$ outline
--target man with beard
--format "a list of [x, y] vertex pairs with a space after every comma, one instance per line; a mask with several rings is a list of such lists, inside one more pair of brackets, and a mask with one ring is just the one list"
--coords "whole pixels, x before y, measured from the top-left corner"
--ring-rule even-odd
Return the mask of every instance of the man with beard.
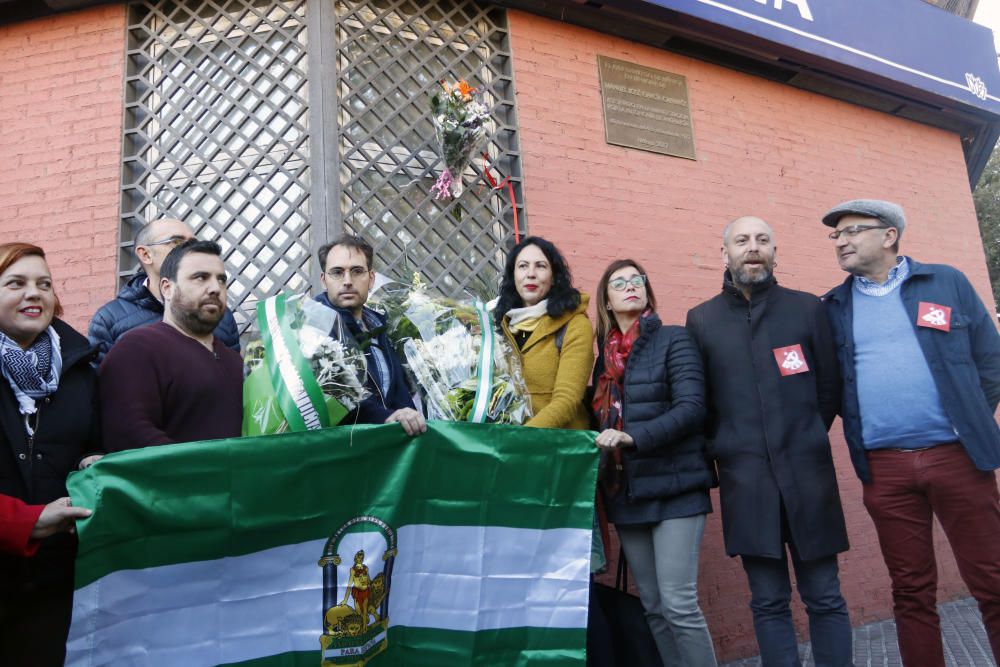
[[410, 437], [427, 431], [423, 415], [415, 409], [401, 363], [386, 334], [386, 321], [381, 315], [365, 306], [369, 292], [375, 280], [373, 265], [373, 247], [357, 236], [344, 236], [320, 248], [317, 255], [322, 272], [321, 281], [326, 293], [318, 295], [315, 300], [337, 311], [351, 336], [358, 342], [364, 351], [367, 364], [366, 385], [372, 394], [354, 412], [343, 419], [342, 424], [360, 423], [377, 424], [398, 422]]
[[776, 250], [772, 228], [757, 217], [741, 217], [728, 225], [723, 236], [722, 256], [726, 267], [722, 293], [689, 311], [686, 324], [703, 355], [707, 384], [709, 453], [718, 467], [722, 521], [727, 554], [740, 557], [749, 581], [755, 633], [765, 667], [799, 666], [796, 636], [789, 606], [791, 591], [788, 562], [790, 556], [799, 594], [806, 607], [815, 662], [818, 667], [840, 667], [852, 664], [852, 635], [846, 605], [840, 591], [837, 554], [848, 549], [846, 529], [827, 432], [839, 409], [839, 380], [836, 357], [824, 309], [816, 296], [778, 286], [773, 274]]
[[[88, 329], [88, 338], [98, 349], [97, 366], [108, 351], [124, 334], [134, 328], [162, 320], [164, 309], [159, 286], [161, 265], [166, 256], [174, 247], [194, 237], [193, 229], [186, 223], [174, 218], [162, 218], [148, 223], [141, 227], [135, 236], [134, 247], [135, 254], [140, 264], [140, 269], [118, 293], [116, 297], [101, 307], [94, 315]], [[228, 346], [239, 353], [240, 347], [237, 326], [232, 314], [227, 308], [214, 333]]]
[[179, 442], [236, 437], [240, 435], [242, 418], [242, 363], [238, 354], [213, 335], [225, 309], [227, 279], [219, 245], [213, 242], [190, 239], [168, 253], [160, 269], [160, 288], [165, 304], [163, 321], [131, 330], [110, 350], [100, 368], [99, 377], [104, 445], [108, 452]]

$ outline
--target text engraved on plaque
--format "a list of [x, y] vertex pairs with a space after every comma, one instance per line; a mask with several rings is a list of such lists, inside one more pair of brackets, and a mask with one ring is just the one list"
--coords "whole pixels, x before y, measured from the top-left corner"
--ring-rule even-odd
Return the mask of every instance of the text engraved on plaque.
[[696, 160], [693, 131], [685, 76], [603, 56], [598, 56], [599, 75], [604, 109], [605, 131], [607, 143]]

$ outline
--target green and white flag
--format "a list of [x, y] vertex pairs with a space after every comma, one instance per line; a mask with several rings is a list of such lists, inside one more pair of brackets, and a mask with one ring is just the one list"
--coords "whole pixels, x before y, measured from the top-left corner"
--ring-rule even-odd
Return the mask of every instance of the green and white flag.
[[79, 524], [80, 548], [67, 665], [204, 665], [347, 666], [584, 665], [593, 502], [597, 460], [592, 433], [432, 421], [426, 434], [409, 439], [398, 425], [361, 426], [148, 448], [110, 455], [68, 481], [74, 505], [94, 508], [93, 516]]

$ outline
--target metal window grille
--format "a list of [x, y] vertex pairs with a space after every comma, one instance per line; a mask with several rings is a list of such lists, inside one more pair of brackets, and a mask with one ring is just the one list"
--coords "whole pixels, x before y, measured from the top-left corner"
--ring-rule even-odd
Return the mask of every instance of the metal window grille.
[[[138, 268], [133, 251], [134, 233], [146, 221], [168, 216], [188, 221], [200, 237], [220, 241], [231, 278], [229, 300], [242, 327], [250, 320], [256, 300], [281, 291], [304, 291], [320, 274], [310, 255], [320, 244], [345, 231], [361, 233], [376, 245], [377, 269], [408, 281], [414, 270], [447, 294], [464, 287], [493, 289], [512, 237], [515, 206], [525, 231], [510, 52], [504, 10], [471, 0], [424, 1], [274, 0], [134, 0], [129, 4], [119, 274], [124, 280]], [[429, 96], [445, 77], [483, 87], [493, 120], [486, 155], [464, 174], [467, 191], [458, 201], [436, 202], [428, 191], [442, 168], [430, 116]], [[486, 167], [497, 183], [510, 176], [516, 205], [507, 189], [494, 191], [482, 177]]]
[[[338, 0], [336, 4], [337, 48], [336, 69], [339, 105], [340, 208], [345, 227], [372, 240], [381, 270], [406, 281], [414, 271], [446, 294], [470, 287], [474, 292], [495, 292], [504, 261], [504, 251], [511, 245], [516, 206], [520, 229], [525, 229], [511, 62], [505, 10], [468, 0], [421, 2], [409, 0]], [[463, 175], [467, 190], [458, 200], [436, 201], [429, 191], [444, 164], [439, 158], [429, 106], [430, 94], [440, 89], [440, 81], [464, 79], [484, 92], [484, 101], [493, 112], [486, 160], [479, 157]], [[508, 189], [493, 190], [483, 172], [487, 168], [497, 184], [509, 177], [514, 187], [514, 202]]]

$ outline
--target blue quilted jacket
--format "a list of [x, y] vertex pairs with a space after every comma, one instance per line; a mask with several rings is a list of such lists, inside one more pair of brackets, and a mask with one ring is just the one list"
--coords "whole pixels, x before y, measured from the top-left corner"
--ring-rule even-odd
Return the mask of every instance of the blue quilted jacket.
[[[88, 337], [91, 343], [98, 347], [98, 356], [95, 363], [99, 365], [104, 356], [122, 335], [134, 328], [161, 321], [163, 316], [163, 305], [144, 285], [146, 274], [140, 271], [123, 286], [115, 299], [102, 306], [95, 314], [88, 329]], [[226, 346], [238, 352], [240, 351], [239, 333], [232, 312], [227, 308], [214, 333]]]

